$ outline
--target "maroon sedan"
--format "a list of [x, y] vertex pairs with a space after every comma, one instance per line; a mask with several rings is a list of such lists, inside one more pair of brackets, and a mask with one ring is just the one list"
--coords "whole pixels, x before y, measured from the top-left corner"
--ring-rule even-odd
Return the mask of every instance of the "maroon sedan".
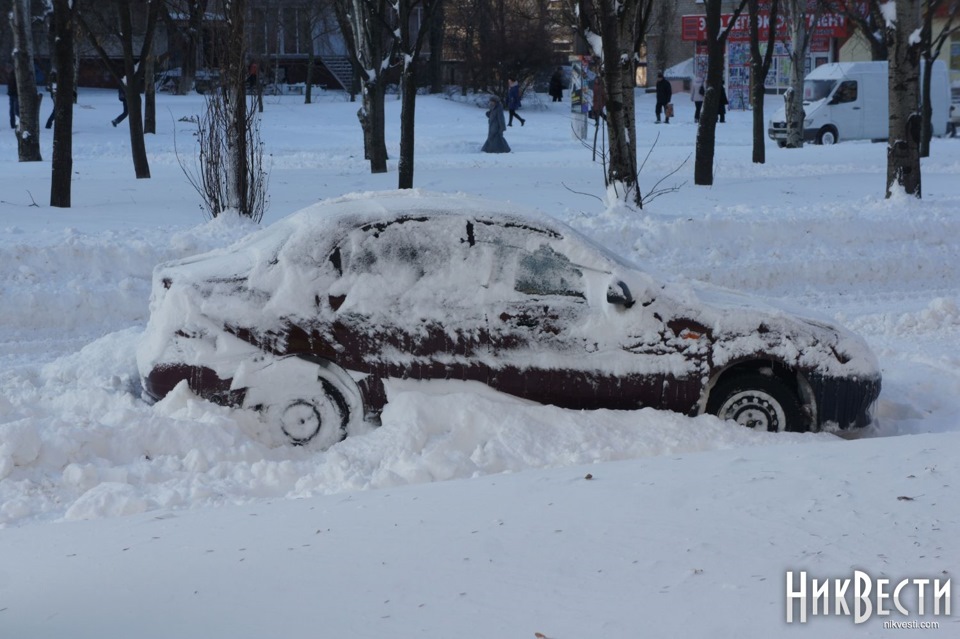
[[771, 432], [864, 427], [881, 388], [877, 361], [861, 338], [821, 320], [802, 318], [733, 291], [686, 284], [665, 284], [549, 217], [470, 197], [406, 191], [349, 196], [316, 204], [246, 238], [230, 248], [156, 267], [150, 320], [137, 354], [144, 392], [157, 400], [181, 384], [210, 401], [260, 411], [265, 432], [277, 441], [326, 447], [375, 420], [386, 402], [385, 384], [393, 380], [471, 380], [522, 398], [573, 409], [632, 409], [652, 407], [693, 415], [706, 412]]

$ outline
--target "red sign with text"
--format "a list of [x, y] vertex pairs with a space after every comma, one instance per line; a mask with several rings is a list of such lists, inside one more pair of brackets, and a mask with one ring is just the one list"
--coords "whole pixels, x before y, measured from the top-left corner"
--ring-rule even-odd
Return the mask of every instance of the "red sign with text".
[[[846, 16], [842, 14], [826, 13], [820, 16], [813, 33], [816, 38], [842, 38], [848, 36], [848, 28]], [[706, 30], [706, 17], [701, 15], [682, 16], [681, 30], [682, 40], [687, 41], [702, 41], [707, 39]], [[731, 41], [746, 41], [750, 39], [749, 18], [746, 14], [741, 14], [733, 25], [728, 38]], [[761, 41], [768, 37], [770, 25], [769, 14], [758, 16], [759, 37]], [[788, 37], [785, 17], [778, 15], [776, 33], [778, 39], [783, 40]], [[726, 14], [721, 16], [721, 30], [727, 29], [734, 15]], [[812, 14], [807, 14], [808, 26], [812, 28], [816, 16]]]

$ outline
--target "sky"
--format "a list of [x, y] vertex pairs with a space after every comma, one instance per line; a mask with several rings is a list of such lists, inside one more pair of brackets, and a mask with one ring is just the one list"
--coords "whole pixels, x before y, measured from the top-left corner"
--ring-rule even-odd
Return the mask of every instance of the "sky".
[[49, 208], [51, 132], [41, 131], [44, 162], [18, 163], [13, 134], [0, 137], [0, 637], [317, 637], [597, 637], [886, 637], [885, 622], [938, 622], [940, 636], [955, 636], [957, 621], [919, 610], [915, 586], [904, 588], [905, 617], [883, 599], [864, 623], [837, 614], [786, 623], [788, 574], [824, 579], [949, 579], [959, 568], [956, 452], [960, 449], [960, 220], [960, 139], [935, 139], [923, 167], [923, 199], [885, 195], [886, 146], [865, 141], [783, 150], [768, 140], [766, 164], [751, 163], [751, 113], [733, 110], [718, 128], [714, 186], [693, 186], [695, 127], [687, 94], [675, 94], [676, 118], [656, 125], [653, 95], [637, 95], [642, 191], [652, 196], [638, 212], [607, 201], [601, 162], [571, 132], [569, 105], [529, 94], [524, 100], [525, 126], [507, 128], [512, 154], [481, 154], [486, 132], [483, 97], [422, 96], [417, 101], [415, 187], [425, 190], [476, 195], [537, 209], [576, 228], [665, 281], [715, 283], [828, 318], [862, 335], [877, 356], [884, 378], [873, 427], [853, 433], [761, 434], [709, 416], [687, 417], [665, 412], [569, 411], [522, 401], [474, 385], [412, 385], [393, 389], [379, 429], [320, 451], [265, 444], [250, 435], [252, 416], [177, 392], [154, 406], [141, 398], [135, 354], [149, 317], [150, 277], [156, 264], [220, 248], [320, 200], [348, 193], [396, 189], [400, 101], [387, 98], [388, 174], [372, 175], [363, 157], [356, 104], [339, 92], [322, 93], [310, 106], [299, 96], [266, 97], [262, 128], [269, 172], [269, 207], [261, 226], [228, 215], [209, 221], [184, 171], [196, 167], [192, 117], [202, 111], [202, 96], [158, 96], [158, 134], [146, 137], [152, 178], [135, 180], [127, 128], [109, 125], [121, 108], [113, 90], [80, 89], [75, 114], [73, 208]]

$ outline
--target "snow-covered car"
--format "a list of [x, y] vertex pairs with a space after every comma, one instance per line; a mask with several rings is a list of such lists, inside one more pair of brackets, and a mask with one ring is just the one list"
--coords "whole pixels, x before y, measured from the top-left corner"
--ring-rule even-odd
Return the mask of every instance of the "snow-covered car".
[[823, 320], [805, 319], [740, 293], [693, 283], [660, 283], [640, 268], [548, 216], [466, 196], [404, 191], [345, 196], [313, 205], [245, 238], [232, 247], [158, 266], [154, 271], [151, 316], [137, 354], [144, 392], [158, 400], [184, 381], [195, 394], [222, 404], [257, 410], [271, 441], [327, 447], [353, 432], [364, 432], [387, 402], [385, 384], [399, 380], [452, 380], [472, 382], [536, 402], [576, 409], [667, 409], [690, 415], [709, 413], [769, 432], [863, 427], [882, 384], [876, 359], [862, 339]]

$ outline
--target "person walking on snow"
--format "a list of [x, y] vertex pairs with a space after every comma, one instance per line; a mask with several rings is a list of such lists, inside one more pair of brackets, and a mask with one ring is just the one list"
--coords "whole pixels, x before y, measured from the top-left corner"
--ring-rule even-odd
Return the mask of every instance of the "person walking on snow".
[[116, 127], [121, 122], [128, 116], [128, 111], [126, 98], [125, 91], [124, 87], [121, 85], [118, 90], [118, 95], [119, 99], [122, 104], [122, 113], [115, 118], [111, 121], [113, 126]]
[[488, 120], [488, 137], [481, 150], [487, 153], [507, 153], [511, 151], [510, 147], [503, 136], [506, 127], [502, 104], [497, 96], [491, 96], [489, 100], [489, 109], [486, 113]]
[[691, 87], [690, 98], [693, 103], [695, 108], [694, 117], [694, 122], [699, 122], [704, 98], [704, 87], [702, 78], [698, 77], [695, 77]]
[[507, 126], [512, 126], [514, 118], [518, 119], [523, 127], [525, 124], [525, 119], [516, 114], [516, 110], [521, 108], [520, 89], [519, 84], [515, 78], [510, 77], [508, 80], [508, 86], [507, 107], [509, 111], [509, 120]]
[[19, 116], [19, 106], [18, 89], [15, 71], [11, 65], [7, 69], [8, 77], [9, 114], [10, 116], [10, 125], [12, 129], [16, 128], [17, 120]]
[[661, 122], [661, 111], [664, 111], [665, 123], [669, 123], [669, 114], [666, 112], [667, 106], [670, 102], [672, 97], [672, 86], [664, 77], [663, 72], [658, 72], [658, 80], [656, 84], [656, 104], [655, 111], [657, 124]]
[[552, 98], [553, 102], [562, 102], [563, 82], [563, 75], [562, 70], [559, 66], [552, 75], [549, 82], [549, 94]]

